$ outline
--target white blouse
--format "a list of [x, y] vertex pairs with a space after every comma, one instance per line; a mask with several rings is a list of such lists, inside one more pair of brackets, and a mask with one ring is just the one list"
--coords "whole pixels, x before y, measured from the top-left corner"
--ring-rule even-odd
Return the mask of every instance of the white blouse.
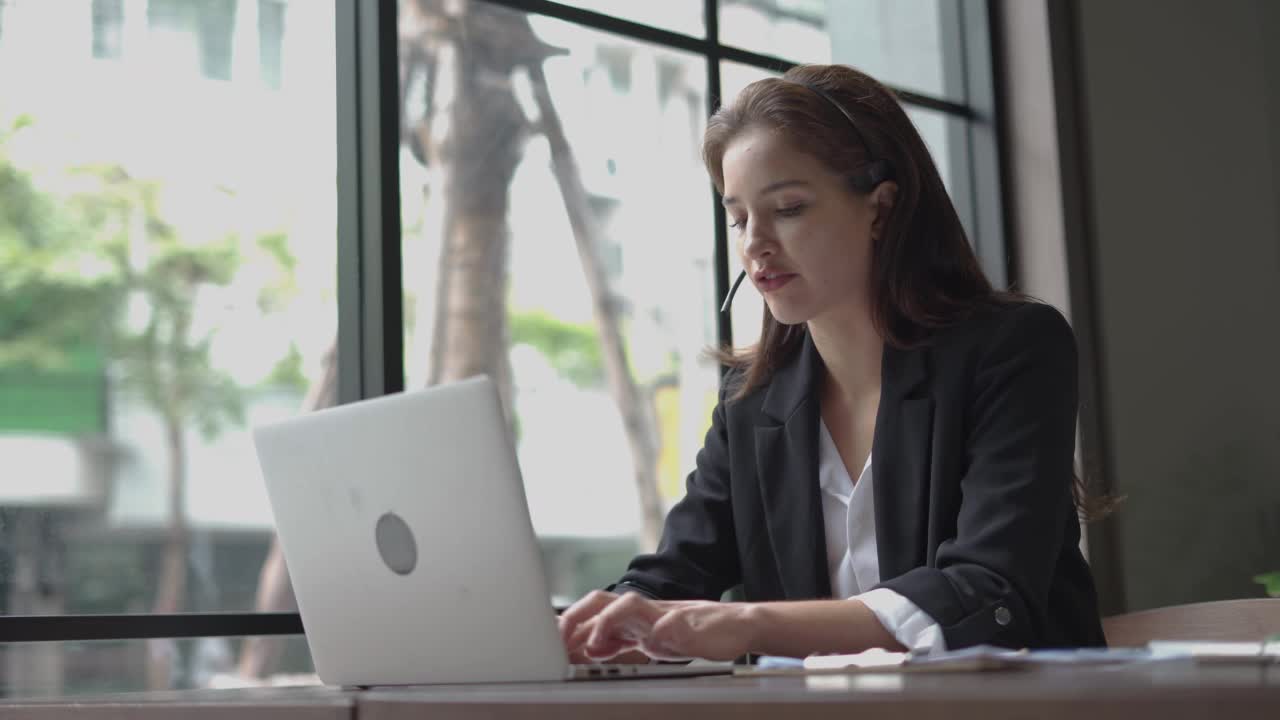
[[820, 419], [819, 460], [819, 481], [821, 489], [829, 575], [834, 598], [858, 598], [872, 611], [884, 626], [903, 646], [915, 651], [945, 651], [945, 643], [940, 628], [934, 619], [901, 594], [887, 588], [871, 589], [880, 582], [875, 523], [871, 458], [869, 454], [856, 483], [852, 481], [827, 426]]

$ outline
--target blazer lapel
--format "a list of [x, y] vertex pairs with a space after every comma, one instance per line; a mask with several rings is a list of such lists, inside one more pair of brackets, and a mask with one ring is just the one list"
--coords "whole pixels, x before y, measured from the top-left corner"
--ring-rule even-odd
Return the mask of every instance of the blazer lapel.
[[927, 545], [924, 531], [928, 521], [928, 495], [932, 432], [933, 400], [928, 388], [927, 347], [899, 350], [886, 346], [882, 367], [882, 389], [873, 443], [872, 464], [877, 547], [881, 582], [925, 564]]
[[788, 364], [775, 372], [764, 397], [761, 415], [755, 430], [757, 468], [768, 535], [786, 599], [828, 598], [831, 594], [825, 545], [825, 532], [818, 478], [819, 389], [824, 365], [806, 332], [802, 347]]

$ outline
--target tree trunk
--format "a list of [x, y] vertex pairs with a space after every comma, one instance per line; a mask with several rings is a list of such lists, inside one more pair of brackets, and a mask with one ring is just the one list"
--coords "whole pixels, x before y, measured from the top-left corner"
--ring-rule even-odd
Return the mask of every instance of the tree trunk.
[[[260, 571], [254, 608], [254, 612], [287, 612], [297, 609], [282, 549], [277, 536], [273, 536], [267, 556]], [[247, 638], [242, 646], [237, 672], [241, 678], [260, 678], [274, 671], [282, 649], [282, 641], [279, 637], [264, 637]], [[335, 340], [324, 354], [321, 374], [310, 386], [302, 404], [301, 412], [305, 413], [333, 406], [337, 401], [337, 344]]]
[[[65, 578], [67, 521], [76, 516], [37, 507], [9, 507], [0, 512], [0, 548], [8, 565], [6, 575], [0, 583], [7, 591], [7, 597], [0, 597], [0, 611], [11, 616], [37, 616], [60, 615], [65, 612], [66, 585]], [[0, 668], [4, 680], [3, 696], [12, 697], [59, 694], [65, 686], [67, 653], [60, 642], [8, 646], [8, 652], [0, 653]]]
[[[523, 150], [528, 123], [514, 95], [510, 78], [521, 55], [517, 50], [533, 36], [525, 15], [482, 3], [467, 2], [450, 23], [439, 22], [435, 25], [452, 27], [453, 54], [447, 66], [453, 72], [455, 92], [449, 104], [449, 135], [438, 141], [417, 133], [428, 160], [445, 169], [443, 238], [436, 282], [436, 305], [429, 384], [448, 382], [487, 373], [497, 384], [509, 425], [514, 417], [506, 301], [510, 236], [507, 221], [510, 185]], [[430, 128], [431, 117], [421, 119], [422, 128]], [[439, 62], [437, 54], [421, 53]]]
[[[185, 513], [185, 443], [183, 422], [176, 414], [166, 413], [164, 422], [168, 449], [169, 506], [167, 536], [162, 554], [156, 599], [152, 612], [156, 614], [172, 614], [181, 611], [186, 589], [187, 559], [189, 544], [189, 535]], [[174, 665], [178, 657], [177, 644], [171, 639], [153, 639], [148, 641], [147, 685], [150, 690], [169, 689]]]
[[655, 549], [660, 538], [664, 514], [657, 481], [658, 432], [651, 394], [635, 382], [628, 363], [617, 303], [611, 292], [599, 254], [602, 236], [591, 209], [578, 167], [551, 98], [545, 76], [540, 64], [531, 64], [528, 69], [539, 113], [541, 129], [549, 141], [553, 169], [571, 225], [580, 261], [593, 303], [593, 313], [598, 329], [609, 387], [618, 407], [632, 452], [633, 476], [641, 506], [642, 517], [641, 546], [645, 551]]

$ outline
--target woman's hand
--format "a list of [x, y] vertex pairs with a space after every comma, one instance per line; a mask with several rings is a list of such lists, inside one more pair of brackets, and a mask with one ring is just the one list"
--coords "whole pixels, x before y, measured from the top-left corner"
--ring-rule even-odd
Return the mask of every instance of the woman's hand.
[[731, 660], [745, 654], [751, 647], [753, 632], [751, 606], [741, 603], [726, 603], [706, 601], [656, 601], [635, 593], [621, 595], [595, 590], [580, 600], [562, 614], [559, 621], [562, 637], [572, 662], [644, 662], [646, 658], [669, 660], [700, 658], [715, 660]]
[[619, 664], [645, 664], [652, 660], [640, 650], [627, 651], [618, 649], [611, 653], [602, 653], [596, 650], [596, 655], [589, 655], [585, 646], [591, 630], [595, 627], [592, 621], [598, 613], [620, 597], [615, 593], [597, 590], [590, 593], [575, 603], [558, 617], [560, 631], [571, 663], [587, 663], [609, 661]]

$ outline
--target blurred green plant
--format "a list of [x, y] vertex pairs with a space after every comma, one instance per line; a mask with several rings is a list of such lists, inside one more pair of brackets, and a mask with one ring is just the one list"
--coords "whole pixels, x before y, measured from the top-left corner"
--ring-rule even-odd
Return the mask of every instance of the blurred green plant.
[[303, 370], [303, 360], [302, 355], [296, 343], [290, 343], [288, 353], [278, 361], [262, 384], [268, 386], [289, 388], [301, 395], [305, 394], [309, 385], [309, 381]]
[[111, 331], [110, 348], [124, 386], [135, 390], [164, 421], [172, 442], [190, 422], [207, 436], [215, 435], [226, 422], [237, 424], [243, 421], [242, 390], [231, 376], [215, 367], [210, 354], [213, 332], [200, 327], [195, 315], [199, 296], [206, 288], [229, 285], [242, 263], [239, 237], [230, 231], [208, 242], [192, 243], [164, 217], [161, 208], [162, 187], [157, 181], [133, 177], [120, 165], [88, 166], [75, 171], [88, 186], [70, 202], [89, 222], [94, 249], [111, 260], [111, 281], [118, 287], [124, 303]]
[[1273, 597], [1280, 598], [1280, 571], [1256, 575], [1253, 579], [1255, 582], [1261, 584], [1264, 588], [1268, 596]]
[[541, 352], [560, 375], [580, 387], [601, 387], [605, 382], [604, 366], [598, 334], [592, 325], [565, 322], [542, 311], [510, 312], [509, 319], [512, 344], [528, 344]]
[[65, 371], [74, 368], [76, 356], [105, 344], [111, 316], [120, 299], [119, 287], [108, 263], [85, 242], [88, 221], [36, 186], [30, 175], [9, 161], [8, 144], [33, 123], [28, 116], [20, 116], [7, 128], [0, 129], [0, 269], [0, 370], [20, 371], [27, 374]]

